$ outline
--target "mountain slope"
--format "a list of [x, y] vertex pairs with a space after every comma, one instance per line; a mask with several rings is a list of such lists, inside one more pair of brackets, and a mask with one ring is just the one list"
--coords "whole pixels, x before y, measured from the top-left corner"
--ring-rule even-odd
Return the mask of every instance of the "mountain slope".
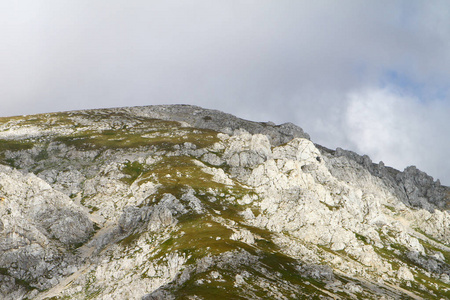
[[371, 162], [368, 157], [340, 149], [333, 151], [312, 143], [307, 134], [293, 124], [279, 125], [246, 121], [224, 113], [192, 106], [174, 105], [92, 110], [7, 118], [0, 118], [0, 254], [0, 296], [7, 299], [33, 298], [40, 299], [208, 299], [223, 298], [248, 299], [263, 298], [284, 299], [315, 298], [319, 299], [394, 298], [450, 298], [449, 189], [414, 167], [409, 167], [402, 172]]

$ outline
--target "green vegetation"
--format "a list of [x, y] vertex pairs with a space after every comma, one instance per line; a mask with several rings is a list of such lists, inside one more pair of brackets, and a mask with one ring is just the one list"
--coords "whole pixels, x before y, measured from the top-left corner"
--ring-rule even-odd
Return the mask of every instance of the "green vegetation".
[[36, 287], [31, 286], [29, 282], [25, 280], [21, 279], [11, 276], [6, 268], [0, 268], [0, 274], [6, 276], [13, 277], [16, 284], [21, 286], [25, 288], [26, 290], [30, 291], [36, 289]]
[[[9, 123], [20, 127], [38, 126], [43, 132], [47, 129], [52, 129], [39, 137], [20, 140], [0, 140], [0, 154], [8, 150], [13, 151], [27, 150], [40, 143], [59, 142], [83, 151], [90, 150], [125, 149], [145, 147], [160, 150], [173, 150], [174, 146], [188, 142], [193, 144], [198, 148], [208, 147], [218, 140], [216, 131], [204, 129], [186, 128], [181, 126], [178, 122], [132, 116], [122, 112], [111, 111], [107, 113], [99, 111], [93, 111], [88, 114], [78, 112], [58, 113], [19, 117], [0, 118], [0, 126]], [[42, 152], [37, 159], [48, 159], [48, 153]], [[56, 135], [49, 133], [62, 129], [61, 133]], [[87, 124], [79, 123], [81, 119], [86, 120]], [[102, 128], [97, 130], [92, 128]]]
[[[118, 247], [123, 257], [131, 258], [144, 248], [136, 247], [146, 240], [149, 245], [157, 240], [156, 250], [148, 251], [148, 259], [161, 264], [167, 263], [167, 254], [177, 252], [187, 258], [186, 268], [191, 274], [188, 280], [177, 286], [173, 284], [169, 287], [177, 299], [188, 299], [192, 296], [208, 299], [228, 298], [233, 299], [244, 299], [243, 295], [251, 295], [257, 298], [267, 298], [272, 288], [292, 299], [319, 299], [330, 296], [321, 290], [326, 288], [323, 283], [301, 274], [299, 261], [281, 253], [279, 247], [273, 242], [272, 231], [247, 225], [239, 213], [248, 208], [252, 208], [256, 216], [258, 212], [256, 206], [237, 205], [237, 200], [246, 195], [250, 195], [255, 192], [236, 181], [229, 185], [215, 182], [212, 175], [205, 172], [192, 152], [183, 150], [210, 147], [219, 141], [216, 131], [183, 127], [177, 122], [132, 116], [125, 113], [112, 111], [95, 111], [87, 113], [59, 113], [22, 117], [0, 118], [0, 125], [10, 123], [16, 126], [28, 127], [39, 126], [42, 130], [51, 129], [40, 136], [21, 140], [0, 140], [0, 162], [19, 167], [21, 162], [12, 155], [6, 158], [5, 153], [32, 150], [28, 152], [37, 164], [30, 167], [31, 171], [54, 169], [63, 172], [72, 159], [80, 160], [76, 167], [92, 169], [87, 179], [95, 178], [97, 170], [112, 154], [117, 156], [123, 153], [146, 153], [157, 156], [158, 162], [144, 163], [143, 155], [129, 160], [121, 165], [120, 170], [124, 176], [120, 179], [127, 185], [141, 185], [149, 181], [157, 185], [157, 190], [139, 205], [150, 206], [158, 204], [167, 192], [172, 194], [188, 209], [191, 203], [182, 196], [191, 190], [201, 202], [204, 213], [198, 213], [191, 209], [188, 213], [175, 216], [177, 223], [162, 234], [147, 231], [144, 222], [120, 241]], [[404, 264], [411, 266], [417, 281], [410, 287], [403, 286], [424, 298], [450, 298], [448, 290], [450, 286], [430, 276], [406, 256], [407, 248], [395, 242], [392, 233], [384, 234], [380, 229], [379, 233], [384, 245], [390, 246], [381, 248], [374, 246], [374, 250], [397, 270]], [[86, 284], [80, 296], [90, 300], [100, 297], [103, 291], [92, 272], [86, 275]], [[255, 239], [255, 243], [249, 244], [231, 238], [234, 230], [249, 230]], [[345, 251], [334, 251], [324, 246], [319, 246], [319, 256], [331, 253], [344, 259], [359, 261]], [[219, 259], [224, 253], [231, 254], [245, 253], [251, 259], [240, 262]], [[446, 262], [450, 263], [450, 254], [425, 241], [420, 241], [429, 255], [436, 250], [444, 254]], [[103, 205], [89, 201], [90, 195], [81, 199], [81, 203], [94, 213]], [[73, 156], [64, 153], [52, 161], [58, 150], [56, 146], [68, 145]], [[246, 274], [243, 279], [248, 283], [242, 286], [236, 285], [236, 274]], [[198, 261], [208, 256], [214, 261], [199, 268]], [[367, 245], [371, 242], [368, 237], [355, 233], [356, 238]], [[67, 248], [74, 254], [84, 243], [78, 243]], [[331, 211], [340, 210], [342, 206], [323, 203]], [[16, 278], [16, 283], [29, 289], [33, 289], [27, 282]], [[147, 274], [136, 266], [136, 273], [143, 278], [149, 278]], [[221, 278], [212, 278], [211, 271], [217, 271]], [[385, 205], [386, 209], [396, 214], [395, 207]], [[91, 237], [101, 228], [96, 223]], [[335, 278], [345, 284], [346, 280], [336, 274]], [[433, 292], [431, 296], [423, 291], [423, 286]], [[77, 151], [92, 151], [85, 157]], [[8, 275], [6, 269], [0, 268], [0, 274]], [[344, 298], [349, 296], [341, 292], [336, 292]], [[205, 121], [211, 121], [211, 116], [204, 116]], [[229, 167], [225, 165], [221, 169], [227, 172]], [[71, 198], [83, 193], [76, 191]]]
[[97, 299], [97, 298], [101, 293], [102, 292], [102, 288], [95, 285], [97, 279], [94, 273], [95, 273], [95, 271], [91, 271], [87, 278], [87, 280], [86, 284], [84, 288], [85, 299]]
[[136, 232], [138, 233], [131, 234], [118, 242], [124, 246], [127, 246], [134, 245], [134, 242], [138, 240], [141, 237], [142, 233], [140, 232]]
[[203, 197], [206, 202], [205, 196], [211, 195], [209, 191], [214, 191], [218, 194], [222, 194], [239, 199], [251, 191], [241, 186], [238, 182], [234, 182], [234, 185], [230, 186], [220, 183], [214, 181], [212, 175], [204, 172], [200, 166], [195, 161], [195, 159], [187, 156], [165, 156], [159, 161], [150, 165], [145, 165], [136, 161], [132, 162], [128, 162], [123, 166], [122, 171], [126, 176], [122, 180], [127, 183], [130, 184], [136, 181], [140, 184], [150, 181], [161, 184], [161, 187], [147, 200], [153, 203], [157, 202], [165, 193], [169, 193], [179, 198], [185, 193], [186, 189], [194, 189], [197, 193], [197, 197]]
[[434, 252], [439, 252], [443, 254], [445, 261], [448, 264], [450, 264], [450, 252], [446, 251], [435, 246], [428, 242], [423, 240], [419, 240], [422, 245], [425, 249], [427, 253], [427, 254], [431, 254]]
[[[112, 129], [98, 130], [88, 130], [78, 131], [72, 134], [58, 137], [55, 140], [76, 148], [82, 150], [115, 149], [123, 149], [145, 147], [163, 150], [173, 150], [173, 146], [189, 142], [200, 148], [206, 147], [211, 145], [218, 140], [215, 131], [204, 129], [182, 128], [179, 123], [172, 121], [167, 121], [155, 119], [137, 118], [139, 123], [131, 127], [124, 125], [118, 126]], [[122, 117], [128, 119], [128, 115], [108, 115], [107, 118]], [[103, 117], [100, 121], [107, 121], [106, 116], [101, 116]]]
[[147, 171], [144, 165], [136, 161], [132, 162], [128, 161], [122, 169], [122, 172], [128, 177], [123, 177], [122, 180], [127, 183], [131, 185], [135, 180], [145, 172], [147, 172]]
[[[396, 243], [389, 233], [385, 234], [382, 230], [378, 230], [379, 235], [385, 246], [382, 248], [378, 247], [374, 247], [374, 251], [389, 262], [394, 270], [398, 270], [403, 263], [409, 264], [409, 260], [406, 256], [406, 254], [409, 250], [404, 246]], [[388, 249], [387, 244], [390, 248]]]
[[335, 211], [340, 209], [341, 207], [342, 209], [342, 206], [336, 205], [330, 205], [324, 202], [320, 202], [323, 204], [331, 211]]
[[33, 143], [28, 141], [14, 140], [8, 140], [0, 139], [0, 153], [4, 153], [6, 151], [18, 151], [31, 149], [34, 145]]
[[[294, 295], [296, 299], [302, 294], [317, 298], [324, 294], [319, 290], [324, 285], [309, 278], [302, 277], [296, 269], [298, 262], [294, 259], [275, 252], [280, 249], [272, 242], [270, 231], [242, 224], [243, 220], [239, 213], [247, 207], [236, 204], [237, 200], [247, 194], [251, 194], [252, 190], [243, 187], [236, 182], [230, 186], [213, 181], [213, 176], [203, 171], [201, 167], [196, 164], [195, 159], [187, 156], [164, 156], [161, 160], [151, 165], [142, 164], [137, 161], [125, 163], [121, 170], [126, 176], [123, 180], [129, 184], [136, 182], [141, 184], [149, 180], [161, 184], [160, 189], [150, 197], [144, 205], [153, 205], [159, 202], [165, 193], [169, 193], [175, 196], [188, 208], [189, 204], [184, 201], [182, 196], [189, 189], [193, 189], [195, 195], [202, 203], [206, 213], [202, 214], [191, 212], [177, 217], [178, 223], [168, 239], [158, 245], [158, 252], [152, 256], [154, 260], [164, 259], [166, 254], [176, 252], [185, 254], [188, 258], [187, 265], [193, 265], [204, 257], [211, 255], [216, 257], [226, 252], [244, 250], [258, 258], [258, 265], [268, 270], [267, 275], [251, 265], [243, 265], [241, 271], [249, 272], [251, 286], [256, 288], [252, 293], [257, 297], [263, 297], [267, 296], [267, 290], [259, 288], [256, 280], [262, 279], [269, 284], [283, 286], [289, 281], [289, 286], [298, 285], [295, 289], [282, 292], [288, 295]], [[173, 287], [174, 295], [180, 299], [185, 299], [189, 296], [194, 295], [206, 298], [228, 297], [239, 300], [244, 292], [241, 288], [234, 286], [236, 271], [232, 266], [213, 266], [206, 271], [195, 274], [181, 286]], [[235, 222], [233, 227], [244, 228], [252, 232], [255, 238], [255, 245], [250, 245], [230, 238], [234, 231], [220, 222], [215, 218], [222, 218]], [[122, 245], [127, 248], [135, 243], [142, 236], [142, 232], [135, 232], [121, 241]], [[213, 270], [218, 270], [223, 278], [219, 280], [211, 281], [208, 274]], [[274, 279], [268, 274], [278, 273], [280, 278]], [[142, 277], [146, 278], [145, 272]]]
[[[436, 252], [437, 251], [442, 253], [444, 257], [447, 264], [450, 264], [450, 252], [437, 247], [429, 242], [425, 240], [420, 239], [419, 241], [429, 254], [430, 251]], [[420, 233], [426, 237], [439, 245], [442, 245], [442, 243], [432, 236], [429, 235], [419, 228], [415, 228], [414, 230]], [[443, 245], [447, 247], [449, 246], [447, 245]]]
[[[380, 230], [380, 236], [384, 242], [384, 244], [390, 244], [391, 249], [374, 247], [374, 249], [378, 254], [391, 263], [393, 270], [398, 270], [402, 264], [412, 266], [416, 271], [415, 277], [417, 282], [411, 282], [411, 287], [401, 284], [402, 287], [419, 295], [425, 299], [430, 299], [449, 298], [450, 294], [450, 285], [431, 277], [425, 275], [422, 266], [413, 261], [407, 257], [406, 253], [410, 250], [404, 246], [394, 242], [389, 242], [389, 237], [384, 234]], [[425, 248], [427, 252], [434, 251], [439, 251], [444, 254], [445, 258], [448, 259], [448, 252], [439, 249], [422, 240], [419, 240]], [[423, 290], [424, 287], [429, 290], [433, 291], [435, 295], [431, 295], [427, 292]]]
[[450, 298], [450, 285], [437, 280], [434, 278], [427, 276], [420, 272], [416, 272], [418, 273], [414, 276], [417, 282], [412, 283], [419, 291], [421, 290], [417, 283], [423, 284], [427, 289], [433, 291], [435, 295], [435, 296], [430, 295], [429, 293], [424, 293], [422, 290], [422, 296], [426, 299], [436, 299], [436, 297], [441, 300], [444, 296], [447, 300], [448, 299]]
[[[188, 258], [187, 265], [194, 265], [202, 258], [210, 255], [217, 257], [226, 252], [239, 251], [244, 250], [251, 255], [258, 258], [256, 265], [240, 265], [238, 271], [232, 265], [214, 265], [203, 272], [192, 274], [190, 278], [180, 286], [173, 286], [171, 290], [178, 299], [186, 299], [190, 296], [194, 295], [208, 299], [228, 297], [234, 299], [242, 299], [241, 294], [248, 294], [242, 288], [235, 286], [235, 275], [239, 272], [248, 272], [251, 292], [255, 297], [266, 297], [268, 290], [258, 286], [262, 281], [272, 286], [279, 286], [283, 295], [293, 295], [291, 299], [297, 299], [307, 295], [311, 299], [317, 299], [325, 294], [320, 290], [325, 285], [310, 278], [302, 277], [296, 269], [299, 264], [296, 260], [276, 252], [278, 248], [272, 241], [271, 232], [267, 230], [250, 226], [244, 224], [239, 212], [247, 208], [236, 204], [236, 200], [253, 192], [236, 183], [232, 186], [227, 186], [213, 181], [211, 175], [203, 172], [191, 157], [169, 157], [163, 159], [154, 165], [148, 166], [134, 162], [126, 163], [122, 171], [128, 175], [128, 182], [151, 180], [162, 183], [162, 189], [152, 196], [151, 203], [157, 203], [164, 193], [171, 193], [183, 202], [182, 197], [188, 187], [194, 189], [196, 198], [200, 199], [207, 214], [188, 213], [178, 217], [178, 223], [170, 238], [158, 245], [159, 251], [152, 258], [156, 260], [163, 259], [166, 254], [176, 252], [185, 254]], [[235, 222], [233, 227], [244, 228], [250, 231], [255, 237], [255, 244], [251, 245], [238, 241], [230, 239], [233, 232], [229, 227], [217, 221], [216, 216]], [[122, 241], [123, 246], [127, 246], [133, 243], [140, 237], [139, 233], [134, 233]], [[221, 280], [211, 280], [209, 273], [216, 269], [221, 275]], [[268, 274], [279, 274], [277, 279]], [[267, 270], [267, 273], [260, 271], [261, 267]], [[290, 286], [289, 290], [283, 290], [286, 286]], [[216, 201], [210, 201], [213, 196]], [[230, 201], [231, 196], [235, 201]]]
[[357, 233], [355, 233], [356, 238], [361, 241], [365, 244], [369, 244], [369, 242], [368, 238], [364, 236]]
[[214, 255], [233, 250], [238, 249], [241, 243], [233, 240], [229, 239], [233, 231], [218, 223], [213, 221], [206, 221], [203, 217], [199, 216], [196, 218], [191, 216], [192, 220], [188, 221], [184, 220], [180, 220], [181, 225], [179, 231], [176, 232], [174, 236], [163, 243], [160, 247], [161, 251], [161, 255], [165, 253], [176, 251], [190, 255], [189, 263], [194, 263], [199, 259], [209, 254]]
[[383, 206], [385, 207], [391, 211], [391, 212], [396, 213], [397, 213], [396, 209], [392, 206], [386, 205]]
[[27, 150], [33, 148], [34, 144], [28, 141], [14, 140], [6, 140], [0, 139], [0, 163], [11, 166], [12, 167], [16, 167], [15, 160], [12, 158], [7, 158], [6, 153], [8, 151], [14, 152], [18, 151]]
[[[170, 289], [177, 299], [189, 299], [189, 297], [195, 295], [204, 299], [230, 298], [233, 299], [247, 299], [252, 295], [256, 298], [264, 298], [268, 296], [268, 291], [267, 287], [275, 288], [282, 294], [290, 299], [299, 299], [307, 297], [309, 299], [320, 299], [320, 297], [326, 295], [321, 290], [326, 284], [310, 278], [302, 277], [297, 269], [299, 265], [298, 261], [278, 253], [257, 252], [255, 249], [245, 249], [252, 257], [249, 261], [235, 262], [231, 261], [223, 262], [218, 257], [218, 262], [212, 264], [207, 269], [200, 272], [191, 273], [190, 278], [179, 286], [174, 286]], [[236, 285], [236, 274], [245, 274], [243, 280], [248, 283], [244, 286]], [[211, 278], [211, 272], [216, 271], [220, 278]], [[239, 260], [239, 252], [235, 252], [236, 259]]]

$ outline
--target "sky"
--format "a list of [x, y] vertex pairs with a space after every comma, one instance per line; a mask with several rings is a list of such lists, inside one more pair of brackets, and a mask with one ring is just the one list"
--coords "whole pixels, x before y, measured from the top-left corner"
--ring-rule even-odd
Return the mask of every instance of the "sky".
[[0, 116], [7, 116], [95, 108], [167, 104], [191, 104], [227, 112], [239, 117], [256, 121], [291, 122], [303, 128], [315, 142], [332, 149], [338, 147], [369, 155], [375, 163], [381, 161], [400, 170], [412, 164], [445, 184], [450, 185], [450, 93], [450, 1], [384, 0], [303, 1], [299, 0], [148, 1], [134, 0], [1, 0], [0, 5]]

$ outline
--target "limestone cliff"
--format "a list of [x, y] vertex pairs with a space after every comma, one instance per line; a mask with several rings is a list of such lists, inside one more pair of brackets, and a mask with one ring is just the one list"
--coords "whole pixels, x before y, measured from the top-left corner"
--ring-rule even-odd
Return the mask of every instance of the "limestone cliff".
[[292, 124], [259, 123], [243, 120], [222, 112], [183, 105], [90, 110], [6, 118], [0, 118], [0, 299], [296, 299], [382, 299], [450, 299], [450, 189], [414, 167], [408, 167], [403, 172], [371, 161], [369, 157], [341, 149], [331, 150], [313, 143], [302, 129]]

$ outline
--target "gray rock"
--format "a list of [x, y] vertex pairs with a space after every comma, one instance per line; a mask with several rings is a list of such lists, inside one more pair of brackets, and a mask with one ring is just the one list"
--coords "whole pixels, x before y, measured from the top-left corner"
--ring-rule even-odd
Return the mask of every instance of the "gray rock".
[[129, 232], [136, 228], [138, 224], [141, 219], [141, 214], [142, 216], [140, 209], [137, 207], [131, 206], [127, 206], [124, 210], [119, 220], [119, 224], [118, 225], [120, 229], [124, 232]]
[[[450, 189], [441, 185], [439, 180], [434, 181], [432, 177], [419, 170], [414, 166], [407, 167], [403, 172], [398, 171], [392, 168], [386, 167], [382, 161], [378, 164], [374, 164], [367, 155], [361, 156], [354, 152], [345, 150], [338, 148], [334, 152], [321, 146], [319, 149], [324, 153], [331, 154], [334, 158], [345, 157], [353, 161], [362, 166], [374, 176], [381, 178], [386, 186], [400, 199], [409, 206], [422, 208], [432, 212], [435, 209], [448, 209], [450, 202]], [[336, 175], [339, 176], [332, 167], [331, 172]]]
[[225, 161], [215, 154], [213, 153], [208, 152], [201, 157], [201, 160], [206, 163], [214, 166], [218, 166], [222, 165]]
[[[190, 299], [204, 297], [202, 290], [231, 298], [299, 299], [313, 297], [368, 297], [397, 299], [427, 295], [445, 300], [449, 275], [450, 216], [448, 210], [449, 188], [412, 166], [401, 172], [350, 151], [339, 149], [335, 151], [313, 144], [300, 128], [292, 124], [254, 123], [226, 114], [193, 106], [176, 105], [92, 110], [7, 119], [0, 122], [0, 143], [11, 150], [0, 152], [0, 159], [15, 168], [0, 166], [0, 289], [0, 299], [100, 298], [106, 299], [175, 299], [181, 295]], [[395, 287], [402, 284], [409, 285], [408, 293]]]
[[406, 253], [407, 258], [409, 259], [429, 272], [439, 275], [444, 274], [450, 275], [450, 265], [437, 259], [433, 257], [426, 257], [415, 251], [411, 251]]
[[158, 105], [156, 106], [151, 106], [135, 108], [134, 107], [122, 109], [138, 116], [142, 116], [170, 120], [185, 122], [193, 127], [210, 129], [226, 133], [231, 133], [238, 129], [245, 128], [246, 131], [252, 134], [262, 134], [268, 137], [272, 145], [276, 146], [287, 142], [296, 137], [309, 139], [309, 135], [299, 127], [291, 123], [287, 123], [277, 126], [272, 123], [258, 123], [245, 120], [236, 117], [216, 110], [204, 109], [197, 106], [185, 105]]

